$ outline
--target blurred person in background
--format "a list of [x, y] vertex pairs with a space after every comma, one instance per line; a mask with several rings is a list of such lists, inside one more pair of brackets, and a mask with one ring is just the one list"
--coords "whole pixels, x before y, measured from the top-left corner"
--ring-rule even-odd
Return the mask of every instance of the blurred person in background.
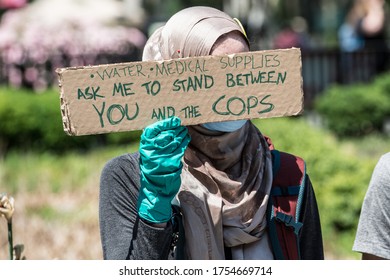
[[[345, 20], [339, 29], [338, 36], [341, 50], [347, 52], [352, 52], [364, 50], [375, 55], [371, 56], [375, 61], [368, 62], [374, 65], [374, 69], [376, 73], [381, 73], [387, 69], [388, 57], [388, 48], [386, 40], [387, 30], [386, 31], [387, 19], [386, 4], [384, 0], [355, 0], [351, 8], [348, 12]], [[351, 66], [350, 71], [355, 66]], [[349, 63], [347, 60], [345, 63]], [[367, 64], [365, 67], [369, 67]]]
[[[99, 211], [100, 228], [104, 259], [169, 259], [173, 258], [196, 259], [275, 259], [275, 251], [271, 248], [267, 220], [267, 207], [274, 175], [270, 148], [272, 144], [250, 120], [243, 120], [209, 123], [185, 127], [181, 125], [180, 118], [174, 117], [152, 124], [145, 128], [141, 136], [139, 152], [116, 157], [107, 163], [101, 175]], [[158, 61], [186, 57], [229, 54], [249, 51], [249, 44], [244, 31], [236, 21], [222, 11], [207, 7], [193, 7], [182, 10], [171, 17], [166, 24], [155, 31], [146, 44], [143, 54], [143, 61]], [[303, 227], [296, 228], [300, 254], [301, 259], [323, 259], [323, 244], [318, 210], [314, 192], [309, 177], [300, 172], [303, 186], [301, 214], [297, 223], [290, 221], [291, 230], [296, 223]], [[182, 222], [178, 238], [184, 233], [185, 240], [175, 248], [175, 227]], [[280, 176], [290, 181], [289, 170], [284, 170]], [[182, 219], [173, 219], [179, 215]]]
[[355, 241], [353, 246], [353, 250], [362, 253], [362, 259], [365, 260], [386, 259], [390, 259], [390, 176], [390, 153], [387, 153], [380, 158], [373, 172], [363, 203], [358, 226]]
[[274, 49], [281, 49], [294, 47], [299, 48], [303, 50], [310, 48], [310, 41], [309, 37], [307, 33], [307, 23], [305, 19], [301, 17], [294, 17], [290, 23], [286, 24], [278, 34], [274, 37], [273, 44]]

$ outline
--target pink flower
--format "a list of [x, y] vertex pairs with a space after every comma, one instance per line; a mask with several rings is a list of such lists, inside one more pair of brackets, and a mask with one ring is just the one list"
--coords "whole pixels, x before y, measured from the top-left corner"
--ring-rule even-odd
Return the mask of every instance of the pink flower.
[[27, 0], [0, 0], [0, 8], [7, 9], [20, 8], [26, 5]]

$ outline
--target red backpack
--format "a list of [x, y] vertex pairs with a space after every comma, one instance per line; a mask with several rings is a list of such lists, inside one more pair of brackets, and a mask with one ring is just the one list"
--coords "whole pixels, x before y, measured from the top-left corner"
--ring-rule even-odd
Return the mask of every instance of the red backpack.
[[304, 160], [293, 155], [275, 150], [271, 143], [270, 148], [272, 156], [273, 166], [273, 182], [267, 209], [269, 234], [270, 239], [275, 259], [283, 260], [286, 259], [296, 260], [300, 259], [299, 233], [302, 226], [300, 219], [300, 214], [305, 187], [306, 173], [306, 169]]

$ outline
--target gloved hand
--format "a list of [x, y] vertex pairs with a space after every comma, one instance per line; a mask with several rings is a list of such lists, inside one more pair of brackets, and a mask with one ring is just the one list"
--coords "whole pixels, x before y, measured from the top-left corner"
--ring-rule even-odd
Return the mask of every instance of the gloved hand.
[[177, 117], [173, 117], [155, 123], [145, 128], [141, 136], [140, 147], [140, 157], [141, 187], [138, 202], [138, 213], [141, 218], [153, 223], [161, 223], [166, 222], [172, 217], [171, 201], [177, 193], [181, 184], [181, 180], [180, 175], [183, 167], [182, 158], [190, 140], [187, 128], [181, 125], [181, 120]]

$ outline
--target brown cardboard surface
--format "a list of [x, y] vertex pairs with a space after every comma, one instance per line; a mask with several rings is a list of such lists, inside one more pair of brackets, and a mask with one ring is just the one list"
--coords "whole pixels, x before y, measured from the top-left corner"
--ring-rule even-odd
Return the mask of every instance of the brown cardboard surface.
[[232, 55], [196, 57], [163, 61], [136, 62], [90, 66], [74, 67], [57, 69], [59, 80], [62, 118], [65, 132], [71, 135], [84, 135], [136, 130], [141, 129], [154, 122], [174, 115], [180, 117], [183, 125], [188, 125], [211, 122], [242, 119], [265, 118], [298, 115], [303, 111], [303, 98], [301, 68], [301, 51], [295, 47], [290, 49], [261, 51], [241, 53]]

